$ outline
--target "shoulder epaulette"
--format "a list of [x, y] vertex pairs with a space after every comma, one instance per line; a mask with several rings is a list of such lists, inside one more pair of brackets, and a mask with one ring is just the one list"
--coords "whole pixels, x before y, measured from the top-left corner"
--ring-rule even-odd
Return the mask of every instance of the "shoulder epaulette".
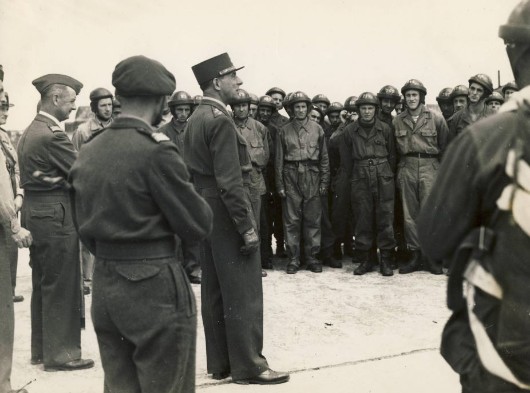
[[55, 125], [49, 125], [50, 130], [55, 133], [60, 132], [64, 132], [59, 126]]
[[166, 135], [160, 132], [155, 132], [151, 134], [151, 137], [158, 143], [163, 142], [170, 141], [170, 138]]
[[215, 118], [216, 117], [223, 115], [224, 113], [220, 110], [218, 108], [212, 107], [212, 111]]

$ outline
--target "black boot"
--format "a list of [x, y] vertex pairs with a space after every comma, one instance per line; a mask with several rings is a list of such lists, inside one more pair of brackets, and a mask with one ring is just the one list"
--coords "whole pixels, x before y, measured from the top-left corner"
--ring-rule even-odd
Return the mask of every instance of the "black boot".
[[364, 250], [363, 251], [359, 250], [357, 252], [357, 257], [360, 264], [354, 271], [353, 274], [356, 275], [364, 275], [364, 274], [372, 271], [373, 265], [371, 261], [369, 261], [369, 252]]
[[425, 265], [427, 271], [429, 271], [433, 274], [435, 275], [439, 275], [443, 274], [442, 266], [441, 262], [436, 261], [432, 260], [429, 258], [425, 257], [424, 260], [424, 267]]
[[391, 276], [393, 275], [392, 264], [394, 260], [394, 250], [381, 250], [380, 272], [384, 276]]
[[412, 250], [411, 253], [411, 258], [407, 264], [399, 269], [399, 273], [402, 274], [406, 274], [421, 270], [422, 265], [421, 256], [421, 251], [419, 250]]
[[276, 257], [281, 258], [286, 258], [287, 256], [286, 252], [285, 251], [284, 244], [278, 242], [277, 244], [276, 253]]
[[291, 259], [287, 265], [286, 269], [286, 273], [289, 274], [294, 274], [298, 271], [300, 266], [300, 262], [298, 259], [294, 258], [295, 259]]

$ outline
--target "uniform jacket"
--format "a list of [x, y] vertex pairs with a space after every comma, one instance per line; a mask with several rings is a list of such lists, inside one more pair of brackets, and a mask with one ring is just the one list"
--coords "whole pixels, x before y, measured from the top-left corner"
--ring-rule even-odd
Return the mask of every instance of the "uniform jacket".
[[74, 134], [72, 138], [72, 143], [77, 151], [79, 151], [82, 145], [92, 137], [92, 135], [100, 131], [104, 128], [109, 126], [111, 122], [109, 122], [105, 125], [98, 119], [94, 116], [87, 121], [81, 124], [78, 128]]
[[247, 175], [251, 168], [251, 162], [246, 143], [241, 134], [237, 132], [235, 125], [225, 106], [219, 102], [208, 97], [204, 97], [201, 103], [188, 120], [188, 124], [184, 138], [184, 158], [196, 186], [202, 186], [197, 183], [203, 179], [211, 179], [231, 218], [238, 231], [241, 235], [253, 227], [253, 220], [248, 198], [245, 197], [245, 191], [243, 183], [243, 171]]
[[391, 128], [393, 128], [393, 122], [394, 116], [393, 116], [390, 114], [386, 114], [381, 110], [379, 110], [377, 115], [376, 117], [381, 121], [385, 123]]
[[11, 142], [9, 136], [5, 130], [0, 127], [0, 141], [7, 168], [10, 175], [13, 192], [14, 196], [19, 195], [24, 195], [24, 191], [20, 186], [20, 170], [18, 162], [18, 157], [16, 151]]
[[183, 150], [184, 136], [184, 131], [187, 123], [181, 124], [173, 119], [158, 129], [158, 132], [162, 133], [169, 137], [169, 138], [178, 148], [181, 154]]
[[95, 242], [132, 242], [173, 238], [175, 233], [182, 239], [190, 241], [200, 240], [209, 234], [212, 224], [212, 212], [208, 205], [197, 193], [189, 180], [189, 175], [176, 146], [160, 133], [153, 133], [153, 129], [141, 119], [123, 116], [116, 119], [109, 128], [85, 144], [72, 168], [69, 181], [72, 185], [75, 198], [75, 214], [80, 236], [91, 252], [97, 255]]
[[[468, 108], [464, 108], [452, 115], [447, 122], [449, 126], [450, 139], [452, 139], [459, 135], [463, 130], [474, 122], [471, 118], [470, 112]], [[484, 118], [487, 117], [486, 111], [484, 107], [484, 109], [478, 116], [475, 122]]]
[[17, 150], [19, 159], [20, 171], [20, 185], [24, 190], [39, 191], [44, 191], [61, 188], [61, 185], [51, 185], [34, 178], [32, 174], [36, 171], [40, 171], [46, 176], [67, 178], [70, 169], [77, 156], [74, 146], [63, 130], [51, 119], [41, 114], [37, 114], [35, 118], [24, 132], [19, 141]]
[[277, 136], [276, 145], [275, 163], [276, 181], [277, 190], [285, 190], [283, 179], [283, 169], [286, 162], [297, 162], [312, 163], [318, 167], [320, 174], [320, 186], [327, 188], [330, 182], [329, 169], [329, 161], [324, 131], [317, 123], [306, 118], [303, 122], [295, 120], [285, 124], [280, 130]]
[[437, 155], [442, 155], [448, 143], [449, 131], [446, 122], [442, 116], [432, 111], [422, 104], [422, 108], [416, 124], [415, 125], [407, 109], [395, 117], [393, 123], [397, 149], [399, 156], [403, 156], [409, 153], [423, 153]]

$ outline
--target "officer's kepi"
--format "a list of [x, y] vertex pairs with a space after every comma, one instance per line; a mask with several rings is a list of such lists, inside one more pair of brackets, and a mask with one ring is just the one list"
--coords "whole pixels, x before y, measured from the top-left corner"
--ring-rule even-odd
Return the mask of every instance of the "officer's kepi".
[[217, 56], [211, 58], [193, 66], [192, 65], [192, 70], [198, 83], [200, 85], [216, 78], [224, 76], [241, 69], [245, 67], [240, 67], [238, 68], [233, 65], [228, 53], [224, 53]]

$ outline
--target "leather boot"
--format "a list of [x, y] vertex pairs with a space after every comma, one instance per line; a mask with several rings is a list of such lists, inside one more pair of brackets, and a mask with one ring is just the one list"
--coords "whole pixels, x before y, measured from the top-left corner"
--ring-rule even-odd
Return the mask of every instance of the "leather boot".
[[402, 274], [406, 274], [414, 272], [420, 270], [422, 266], [421, 255], [421, 251], [419, 250], [412, 250], [411, 253], [411, 258], [407, 264], [399, 269], [399, 273]]
[[295, 259], [291, 259], [287, 265], [286, 269], [286, 273], [289, 274], [294, 274], [298, 271], [300, 266], [300, 262], [298, 259], [294, 258]]
[[392, 262], [394, 259], [394, 250], [381, 250], [380, 272], [384, 276], [392, 276], [393, 274], [392, 266]]
[[425, 257], [424, 267], [425, 266], [426, 266], [426, 270], [431, 272], [431, 273], [435, 275], [439, 275], [443, 274], [442, 266], [441, 262], [436, 261], [432, 260], [429, 258]]
[[353, 274], [356, 275], [364, 275], [364, 274], [372, 271], [373, 265], [371, 261], [369, 261], [369, 251], [361, 250], [363, 251], [359, 250], [357, 252], [357, 257], [360, 263], [360, 265], [354, 270]]

